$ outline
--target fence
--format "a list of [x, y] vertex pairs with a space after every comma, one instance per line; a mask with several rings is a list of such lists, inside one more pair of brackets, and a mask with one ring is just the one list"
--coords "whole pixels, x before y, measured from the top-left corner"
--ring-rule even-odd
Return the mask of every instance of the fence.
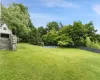
[[91, 48], [85, 47], [78, 47], [78, 48], [89, 51], [97, 53], [100, 53], [100, 50], [98, 49]]

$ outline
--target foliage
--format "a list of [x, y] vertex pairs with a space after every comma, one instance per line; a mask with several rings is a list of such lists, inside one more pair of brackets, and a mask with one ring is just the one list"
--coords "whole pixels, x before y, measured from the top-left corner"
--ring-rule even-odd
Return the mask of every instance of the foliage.
[[74, 42], [74, 46], [81, 46], [81, 45], [85, 46], [85, 37], [84, 26], [80, 21], [78, 22], [74, 22], [73, 25], [68, 25], [63, 27], [59, 32], [59, 34], [65, 34], [71, 37], [73, 42]]
[[58, 40], [58, 45], [62, 47], [72, 47], [74, 45], [72, 39], [68, 36], [67, 36], [64, 34], [62, 34], [59, 41]]
[[[28, 8], [23, 5], [24, 4], [19, 4], [13, 3], [13, 4], [7, 7], [3, 6], [2, 7], [2, 21], [3, 23], [7, 23], [8, 27], [12, 30], [13, 34], [17, 35], [18, 39], [19, 37], [20, 42], [26, 42], [37, 45], [40, 45], [44, 43], [44, 45], [56, 45], [64, 47], [70, 47], [85, 46], [92, 47], [94, 46], [95, 48], [100, 47], [97, 45], [100, 45], [100, 34], [95, 33], [97, 32], [97, 31], [94, 26], [92, 21], [88, 22], [89, 23], [84, 24], [80, 21], [74, 21], [72, 25], [71, 24], [67, 25], [64, 26], [60, 21], [60, 23], [53, 21], [48, 23], [46, 27], [47, 28], [41, 27], [43, 26], [39, 27], [38, 28], [38, 29], [34, 27], [30, 18], [30, 16], [28, 12]], [[89, 39], [86, 39], [86, 37], [89, 37], [90, 38], [90, 42]], [[87, 41], [88, 43], [85, 42]]]
[[79, 22], [74, 22], [73, 25], [72, 29], [73, 31], [71, 35], [72, 39], [74, 42], [75, 46], [79, 46], [83, 45], [84, 47], [85, 43], [84, 37], [85, 38], [84, 26], [81, 21], [77, 21]]
[[39, 40], [38, 39], [39, 36], [36, 35], [38, 35], [38, 31], [37, 30], [33, 25], [31, 21], [30, 16], [28, 12], [28, 8], [23, 5], [24, 4], [18, 4], [14, 3], [9, 6], [8, 7], [2, 6], [2, 22], [7, 24], [9, 28], [10, 28], [15, 35], [17, 35], [18, 39], [19, 37], [20, 42], [26, 42], [34, 44], [37, 44], [38, 46], [38, 43], [41, 43], [37, 41], [41, 41]]
[[29, 36], [28, 41], [29, 39], [29, 43], [36, 45], [41, 45], [41, 39], [37, 29], [35, 28], [36, 29], [32, 29], [28, 36]]
[[53, 21], [54, 22], [50, 22], [47, 24], [47, 28], [49, 32], [53, 27], [57, 32], [59, 30], [59, 26], [57, 22]]
[[99, 44], [100, 42], [100, 34], [96, 34], [95, 37], [98, 41]]
[[[92, 22], [91, 22], [84, 24], [80, 21], [75, 22], [74, 20], [73, 25], [68, 24], [70, 25], [66, 25], [62, 27], [61, 28], [62, 23], [60, 23], [58, 32], [57, 29], [52, 25], [55, 23], [50, 22], [50, 24], [47, 24], [52, 26], [47, 27], [47, 31], [48, 30], [50, 31], [46, 33], [48, 34], [43, 35], [43, 39], [44, 43], [46, 43], [48, 45], [52, 44], [54, 42], [56, 44], [58, 44], [58, 46], [67, 47], [73, 47], [82, 46], [86, 46], [87, 45], [86, 42], [86, 36], [89, 37], [90, 37], [91, 41], [94, 42], [97, 40], [99, 41], [99, 39], [100, 35], [98, 34], [96, 34], [97, 29], [96, 31], [95, 29]], [[51, 34], [52, 30], [50, 29], [53, 28], [55, 29], [55, 33], [53, 33]], [[58, 35], [54, 36], [51, 37], [51, 35], [56, 35], [54, 34], [58, 33]], [[94, 46], [96, 46], [95, 44]]]
[[85, 26], [85, 31], [87, 35], [88, 36], [92, 36], [90, 37], [94, 38], [97, 31], [94, 27], [93, 22], [91, 20], [89, 23], [85, 24], [84, 28]]
[[86, 36], [86, 46], [90, 48], [92, 47], [92, 43], [93, 43], [88, 36], [87, 38]]
[[43, 28], [42, 26], [40, 27], [38, 27], [38, 31], [41, 37], [46, 34], [47, 34], [47, 28]]
[[51, 31], [50, 29], [50, 33], [49, 31], [46, 35], [43, 36], [43, 40], [45, 45], [57, 45], [57, 40], [58, 34], [54, 28], [53, 27]]
[[87, 37], [86, 40], [86, 46], [90, 48], [100, 49], [100, 45], [99, 45], [98, 41], [94, 42], [93, 43], [89, 37]]

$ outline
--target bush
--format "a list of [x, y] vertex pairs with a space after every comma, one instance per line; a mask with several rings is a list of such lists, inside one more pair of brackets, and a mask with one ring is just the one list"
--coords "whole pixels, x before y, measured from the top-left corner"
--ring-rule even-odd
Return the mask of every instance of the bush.
[[58, 46], [63, 47], [72, 47], [74, 45], [72, 40], [68, 35], [67, 37], [64, 33], [62, 36], [61, 34], [60, 40], [58, 42]]
[[88, 36], [86, 39], [86, 46], [90, 48], [99, 49], [100, 49], [100, 46], [96, 40], [96, 42], [92, 42]]
[[100, 49], [100, 46], [97, 44], [93, 43], [92, 46], [93, 47], [91, 48]]
[[86, 37], [86, 47], [87, 47], [91, 48], [92, 44], [92, 42], [89, 37]]
[[54, 30], [56, 29], [53, 29], [45, 35], [42, 36], [42, 39], [44, 43], [44, 45], [57, 45], [57, 41], [58, 33]]

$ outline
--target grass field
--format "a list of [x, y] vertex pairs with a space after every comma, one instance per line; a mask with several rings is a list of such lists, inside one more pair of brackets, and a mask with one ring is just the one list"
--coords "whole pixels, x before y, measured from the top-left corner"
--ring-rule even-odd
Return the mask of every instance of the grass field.
[[73, 49], [51, 48], [45, 48], [37, 46], [33, 46], [28, 44], [18, 44], [18, 50], [16, 51], [0, 51], [0, 80], [100, 80], [100, 54], [98, 54], [82, 50], [77, 49]]

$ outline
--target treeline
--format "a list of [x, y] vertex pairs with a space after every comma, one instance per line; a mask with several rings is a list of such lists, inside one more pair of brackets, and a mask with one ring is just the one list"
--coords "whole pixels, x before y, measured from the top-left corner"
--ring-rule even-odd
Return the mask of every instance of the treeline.
[[50, 22], [48, 23], [46, 28], [40, 27], [38, 29], [39, 34], [41, 35], [42, 41], [43, 41], [45, 45], [57, 45], [61, 47], [77, 47], [82, 46], [87, 47], [85, 46], [92, 48], [96, 48], [100, 49], [100, 43], [99, 45], [100, 41], [100, 35], [96, 33], [97, 31], [94, 27], [92, 22], [91, 22], [84, 24], [80, 21], [74, 21], [72, 25], [68, 24], [70, 25], [62, 25], [62, 23], [58, 24], [57, 22]]
[[18, 39], [19, 37], [19, 42], [25, 42], [30, 43], [36, 45], [56, 45], [62, 47], [72, 47], [83, 46], [92, 47], [90, 46], [100, 49], [100, 34], [95, 33], [98, 31], [94, 28], [94, 26], [92, 22], [87, 22], [89, 23], [84, 24], [80, 21], [74, 21], [72, 25], [68, 24], [70, 25], [63, 25], [62, 23], [58, 23], [54, 21], [53, 22], [49, 22], [44, 29], [44, 27], [41, 27], [43, 26], [37, 28], [32, 24], [29, 13], [28, 12], [28, 8], [23, 5], [24, 4], [18, 4], [14, 3], [8, 7], [2, 6], [2, 22], [7, 24], [9, 27], [13, 32], [13, 34], [17, 35]]

